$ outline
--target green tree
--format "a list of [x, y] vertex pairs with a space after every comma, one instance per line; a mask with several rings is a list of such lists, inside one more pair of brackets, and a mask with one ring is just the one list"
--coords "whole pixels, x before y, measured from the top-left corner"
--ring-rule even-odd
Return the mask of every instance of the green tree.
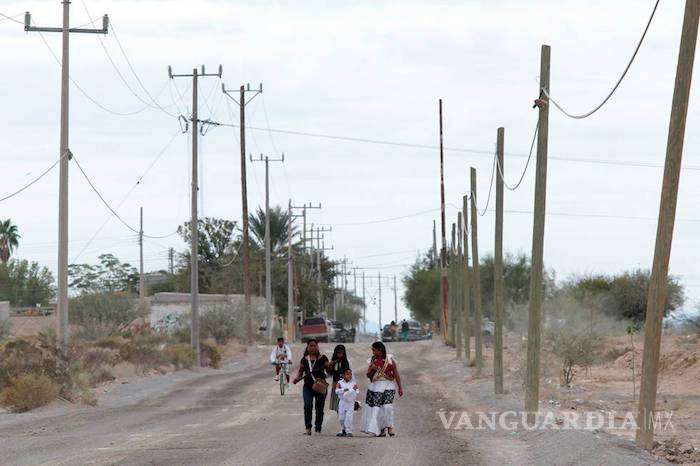
[[0, 263], [7, 263], [15, 249], [19, 246], [19, 240], [21, 237], [18, 232], [18, 227], [12, 223], [10, 219], [0, 221]]
[[[290, 235], [294, 235], [295, 230], [293, 226], [290, 231], [289, 213], [280, 206], [275, 206], [270, 208], [270, 236], [271, 250], [273, 254], [283, 251], [287, 246]], [[264, 208], [258, 207], [255, 214], [249, 214], [249, 221], [251, 237], [257, 248], [264, 249], [266, 214]]]
[[[218, 218], [206, 217], [198, 220], [198, 251], [200, 263], [211, 264], [216, 264], [222, 261], [226, 256], [234, 251], [234, 245], [236, 222]], [[189, 246], [191, 239], [191, 223], [189, 221], [178, 227], [177, 231], [185, 243]], [[189, 262], [189, 252], [186, 252], [187, 259]]]
[[405, 290], [403, 300], [410, 311], [412, 318], [421, 322], [425, 323], [433, 321], [440, 321], [440, 269], [429, 267], [430, 257], [419, 258], [411, 268], [409, 274], [402, 278]]
[[47, 305], [55, 295], [54, 282], [54, 278], [50, 271], [45, 267], [40, 266], [37, 262], [29, 262], [26, 260], [19, 260], [13, 259], [6, 263], [0, 263], [0, 301], [9, 300], [14, 306], [33, 306], [37, 304]]
[[336, 308], [335, 317], [336, 320], [351, 327], [357, 327], [359, 322], [362, 317], [361, 311], [355, 308], [347, 306]]
[[125, 292], [134, 292], [139, 278], [137, 269], [128, 263], [123, 263], [116, 257], [112, 254], [103, 254], [98, 257], [100, 265], [80, 264], [70, 264], [68, 268], [69, 282], [69, 287], [84, 293], [102, 293]]

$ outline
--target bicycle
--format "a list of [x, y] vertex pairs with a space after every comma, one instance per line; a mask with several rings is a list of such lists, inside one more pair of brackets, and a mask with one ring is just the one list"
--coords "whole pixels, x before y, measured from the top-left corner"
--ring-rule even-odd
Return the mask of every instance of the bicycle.
[[289, 375], [289, 366], [291, 363], [287, 361], [281, 361], [278, 363], [280, 366], [279, 380], [280, 384], [280, 392], [281, 396], [284, 396], [286, 387], [288, 384], [287, 378]]

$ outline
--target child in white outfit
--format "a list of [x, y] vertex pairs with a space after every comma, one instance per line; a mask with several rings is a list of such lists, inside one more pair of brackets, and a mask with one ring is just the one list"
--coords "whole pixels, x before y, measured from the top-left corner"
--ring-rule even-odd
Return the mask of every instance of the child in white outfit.
[[336, 436], [347, 436], [352, 437], [352, 421], [353, 417], [355, 400], [360, 390], [353, 380], [352, 369], [346, 369], [341, 380], [336, 384], [335, 391], [339, 399], [338, 413], [341, 430]]

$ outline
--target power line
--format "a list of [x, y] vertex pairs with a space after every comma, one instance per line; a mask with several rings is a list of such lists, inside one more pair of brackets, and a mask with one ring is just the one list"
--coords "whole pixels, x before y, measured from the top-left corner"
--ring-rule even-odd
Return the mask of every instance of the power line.
[[12, 193], [0, 198], [0, 202], [2, 202], [18, 195], [36, 183], [40, 180], [47, 174], [55, 168], [58, 163], [69, 153], [65, 153], [43, 172], [37, 177], [27, 184], [21, 188]]
[[660, 1], [661, 0], [656, 0], [654, 7], [641, 37], [628, 63], [619, 79], [608, 95], [603, 100], [600, 104], [587, 113], [575, 115], [568, 112], [553, 99], [550, 96], [547, 89], [540, 89], [554, 105], [557, 109], [570, 118], [577, 119], [584, 119], [594, 114], [606, 104], [619, 87], [632, 65], [640, 49], [651, 24]]
[[[439, 146], [383, 140], [344, 136], [332, 135], [310, 132], [269, 128], [256, 127], [246, 125], [246, 130], [255, 131], [268, 131], [274, 133], [344, 141], [403, 147], [418, 149], [433, 150], [439, 149]], [[551, 156], [547, 159], [566, 162], [597, 164], [623, 166], [630, 166], [644, 168], [664, 168], [663, 164], [652, 163], [624, 160], [617, 160], [575, 157], [563, 157]], [[493, 156], [493, 152], [489, 150], [451, 147], [444, 147], [444, 151]], [[217, 126], [221, 126], [235, 128], [239, 128], [239, 124], [226, 123], [209, 120], [201, 123]], [[530, 157], [530, 154], [517, 153], [511, 152], [505, 152], [504, 155], [515, 157], [521, 157], [525, 158]], [[700, 171], [700, 166], [690, 165], [681, 167], [682, 170], [695, 171]]]
[[510, 191], [514, 191], [518, 189], [524, 179], [532, 157], [539, 127], [539, 119], [535, 128], [532, 140], [530, 149], [525, 166], [521, 175], [518, 181], [514, 186], [510, 186], [506, 181], [503, 172], [503, 168], [502, 168], [497, 156], [494, 156], [495, 164], [497, 168], [500, 179], [503, 181], [503, 185]]
[[23, 22], [16, 19], [14, 19], [21, 16], [25, 13], [21, 13], [11, 16], [7, 15], [0, 12], [0, 17], [2, 17], [2, 19], [0, 19], [0, 22], [7, 20], [9, 20], [22, 25], [24, 24]]

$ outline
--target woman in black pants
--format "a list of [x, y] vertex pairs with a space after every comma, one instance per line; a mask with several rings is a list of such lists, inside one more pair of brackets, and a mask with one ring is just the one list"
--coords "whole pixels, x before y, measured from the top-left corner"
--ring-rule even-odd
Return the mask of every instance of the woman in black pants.
[[327, 357], [319, 352], [318, 343], [315, 339], [310, 339], [307, 344], [304, 355], [301, 359], [297, 376], [292, 383], [296, 384], [303, 379], [304, 383], [303, 387], [304, 415], [306, 431], [306, 435], [311, 435], [312, 419], [312, 413], [315, 402], [315, 432], [320, 433], [322, 427], [326, 394], [317, 393], [312, 389], [315, 379], [322, 379], [325, 381], [330, 364]]

